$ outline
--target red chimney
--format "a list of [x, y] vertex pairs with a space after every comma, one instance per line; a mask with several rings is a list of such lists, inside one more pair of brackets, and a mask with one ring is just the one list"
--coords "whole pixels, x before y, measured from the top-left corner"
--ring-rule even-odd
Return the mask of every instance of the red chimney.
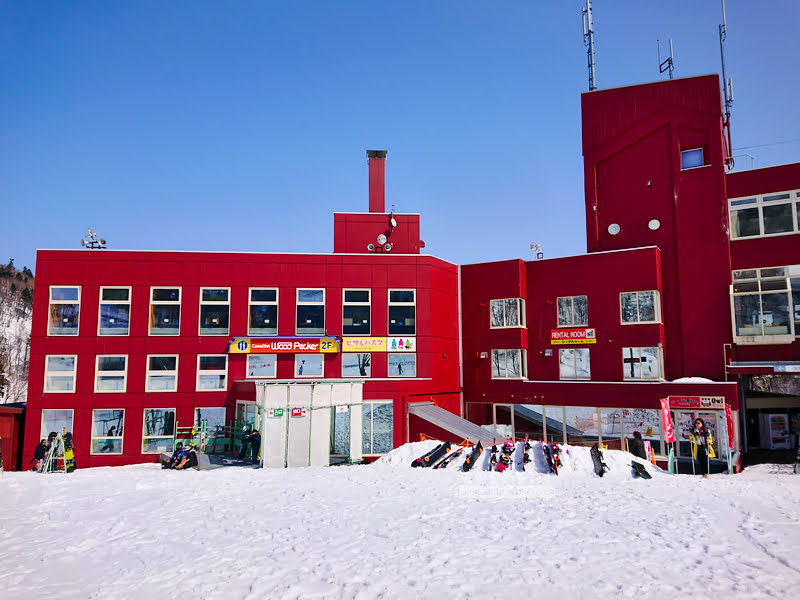
[[385, 213], [385, 163], [387, 152], [386, 150], [367, 150], [367, 154], [369, 166], [369, 213]]

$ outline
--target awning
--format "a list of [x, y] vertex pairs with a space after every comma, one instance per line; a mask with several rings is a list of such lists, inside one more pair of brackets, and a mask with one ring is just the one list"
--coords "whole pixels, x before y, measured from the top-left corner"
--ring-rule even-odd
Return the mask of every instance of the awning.
[[424, 420], [459, 437], [466, 439], [474, 443], [481, 441], [484, 446], [491, 444], [494, 438], [492, 432], [431, 403], [430, 402], [408, 404], [408, 413]]

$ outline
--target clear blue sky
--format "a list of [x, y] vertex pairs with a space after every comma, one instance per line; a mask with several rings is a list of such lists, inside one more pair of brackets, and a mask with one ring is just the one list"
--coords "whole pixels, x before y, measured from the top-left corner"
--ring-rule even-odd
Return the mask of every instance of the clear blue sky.
[[[368, 209], [366, 148], [387, 149], [387, 207], [420, 214], [427, 253], [458, 263], [531, 256], [529, 242], [540, 241], [548, 258], [585, 252], [579, 95], [588, 89], [579, 0], [429, 1], [86, 1], [80, 2], [12, 0], [0, 3], [0, 261], [34, 268], [35, 248], [76, 248], [88, 226], [107, 238], [112, 249], [146, 249], [332, 252], [333, 211], [364, 212]], [[733, 138], [736, 152], [753, 155], [756, 167], [800, 161], [799, 79], [794, 71], [800, 4], [797, 0], [728, 1], [728, 74], [734, 79]], [[658, 73], [656, 40], [674, 39], [677, 78], [720, 72], [718, 33], [722, 7], [717, 0], [659, 2], [594, 0], [598, 88], [631, 85], [666, 78]]]

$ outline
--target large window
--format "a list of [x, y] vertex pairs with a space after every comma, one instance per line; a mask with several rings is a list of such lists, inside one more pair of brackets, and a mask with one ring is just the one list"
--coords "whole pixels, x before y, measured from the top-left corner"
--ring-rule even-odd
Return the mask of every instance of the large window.
[[655, 323], [660, 322], [661, 309], [660, 304], [660, 295], [658, 291], [638, 291], [620, 293], [621, 322], [625, 324], [648, 323]]
[[179, 335], [180, 331], [180, 311], [181, 289], [177, 287], [152, 287], [151, 292], [150, 315], [149, 331], [150, 335]]
[[127, 362], [127, 355], [98, 355], [96, 358], [95, 387], [94, 392], [124, 392], [126, 388]]
[[124, 409], [94, 409], [92, 415], [91, 454], [122, 454], [124, 415]]
[[371, 353], [341, 353], [342, 371], [341, 377], [371, 377]]
[[276, 372], [277, 354], [247, 354], [247, 378], [276, 378]]
[[80, 305], [80, 286], [50, 286], [50, 293], [48, 335], [78, 335]]
[[229, 302], [230, 292], [229, 288], [200, 288], [200, 335], [228, 335], [229, 331], [229, 318], [230, 306]]
[[45, 357], [45, 373], [44, 392], [74, 392], [75, 388], [77, 355], [49, 355]]
[[296, 335], [325, 335], [325, 289], [296, 289]]
[[416, 297], [415, 290], [389, 290], [388, 307], [388, 335], [402, 335], [407, 336], [416, 334]]
[[371, 308], [370, 304], [371, 296], [369, 289], [345, 289], [343, 292], [343, 304], [342, 331], [343, 335], [369, 335], [371, 330]]
[[393, 406], [392, 401], [386, 402], [364, 402], [362, 406], [362, 450], [364, 455], [374, 455], [387, 453], [393, 449]]
[[175, 409], [171, 408], [144, 409], [142, 454], [154, 454], [168, 452], [173, 452], [175, 432]]
[[559, 367], [560, 379], [590, 379], [590, 355], [589, 348], [563, 348], [559, 350]]
[[111, 335], [128, 335], [129, 331], [130, 307], [130, 303], [131, 287], [100, 287], [100, 299], [99, 322], [98, 334], [102, 336]]
[[519, 327], [525, 325], [524, 308], [524, 299], [517, 298], [490, 300], [490, 328], [497, 328]]
[[505, 349], [501, 350], [492, 350], [491, 355], [492, 379], [504, 378], [512, 378], [517, 379], [526, 377], [525, 351], [517, 349]]
[[215, 391], [227, 389], [227, 355], [198, 355], [198, 366], [196, 391]]
[[630, 348], [623, 348], [622, 358], [623, 378], [627, 380], [652, 379], [659, 379], [663, 378], [663, 371], [660, 358], [661, 356], [660, 348], [656, 347], [632, 347]]
[[800, 191], [794, 190], [785, 192], [773, 193], [729, 200], [730, 232], [731, 239], [736, 239], [790, 234], [800, 232]]
[[265, 335], [277, 335], [278, 331], [278, 290], [275, 288], [250, 288], [249, 293], [249, 308], [248, 335], [254, 336]]
[[194, 424], [197, 429], [205, 431], [209, 433], [214, 433], [222, 429], [226, 424], [226, 407], [195, 407]]
[[568, 297], [557, 297], [557, 304], [558, 327], [573, 327], [588, 326], [588, 300], [587, 296], [572, 296]]
[[299, 378], [320, 377], [324, 376], [324, 356], [321, 354], [295, 354], [295, 377]]
[[416, 353], [387, 353], [387, 368], [389, 377], [415, 377], [417, 373]]
[[73, 409], [43, 409], [40, 432], [40, 439], [47, 439], [51, 433], [58, 433], [63, 435], [68, 432], [72, 433], [73, 423]]
[[733, 297], [734, 331], [735, 337], [763, 337], [763, 343], [778, 343], [776, 336], [783, 336], [782, 342], [791, 342], [798, 333], [800, 322], [800, 265], [793, 266], [742, 270], [733, 271]]
[[178, 355], [148, 355], [147, 360], [146, 385], [146, 392], [152, 392], [156, 391], [171, 392], [177, 391]]

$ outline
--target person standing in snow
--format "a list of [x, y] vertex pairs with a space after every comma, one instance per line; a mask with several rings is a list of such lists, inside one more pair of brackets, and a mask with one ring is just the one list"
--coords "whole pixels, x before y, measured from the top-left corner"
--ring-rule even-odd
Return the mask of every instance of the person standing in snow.
[[33, 459], [32, 458], [31, 462], [36, 462], [33, 470], [41, 472], [47, 452], [47, 444], [45, 439], [41, 439], [39, 443], [35, 448]]
[[633, 438], [628, 441], [629, 452], [635, 456], [645, 460], [648, 460], [646, 449], [642, 437], [641, 433], [638, 431], [633, 431]]
[[694, 423], [694, 426], [691, 432], [691, 438], [693, 458], [697, 460], [699, 465], [698, 471], [704, 478], [708, 478], [710, 458], [715, 457], [711, 433], [701, 418], [697, 418]]
[[250, 437], [249, 441], [252, 452], [252, 462], [256, 465], [258, 462], [258, 456], [260, 451], [261, 441], [261, 436], [258, 430], [254, 430]]

